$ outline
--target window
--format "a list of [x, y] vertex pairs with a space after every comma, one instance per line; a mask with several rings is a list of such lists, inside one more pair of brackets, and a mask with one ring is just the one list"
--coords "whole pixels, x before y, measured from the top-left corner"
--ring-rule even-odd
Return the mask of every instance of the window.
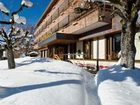
[[121, 38], [121, 34], [115, 34], [115, 35], [107, 37], [106, 40], [106, 50], [107, 48], [106, 53], [107, 51], [106, 55], [107, 53], [106, 59], [111, 60], [117, 60], [118, 59], [117, 56], [119, 52], [121, 49], [120, 44]]
[[115, 46], [114, 50], [115, 48], [115, 53], [117, 53], [121, 50], [120, 43], [121, 39], [121, 35], [117, 34], [119, 35], [114, 36], [114, 41], [115, 43], [114, 48]]
[[91, 41], [89, 39], [88, 41], [84, 41], [84, 48], [83, 46], [84, 50], [84, 58], [87, 59], [91, 59]]

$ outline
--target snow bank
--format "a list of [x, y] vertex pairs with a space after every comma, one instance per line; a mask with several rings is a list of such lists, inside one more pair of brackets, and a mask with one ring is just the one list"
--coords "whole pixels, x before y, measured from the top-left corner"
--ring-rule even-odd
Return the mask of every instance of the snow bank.
[[101, 102], [102, 105], [139, 105], [140, 101], [140, 71], [139, 69], [131, 70], [126, 70], [126, 69], [116, 65], [108, 69], [100, 70], [98, 74], [96, 76], [96, 82], [98, 86], [98, 94], [100, 98]]
[[36, 58], [26, 57], [24, 58], [16, 59], [17, 68], [12, 70], [8, 70], [7, 67], [7, 62], [5, 61], [1, 61], [0, 64], [1, 69], [0, 70], [0, 105], [94, 105], [99, 105], [99, 102], [96, 89], [93, 75], [82, 70], [78, 67], [70, 63], [61, 61], [57, 61], [50, 59]]
[[7, 63], [6, 61], [0, 61], [0, 105], [139, 105], [140, 101], [140, 69], [131, 70], [127, 70], [117, 65], [112, 67], [108, 69], [100, 70], [94, 79], [93, 75], [70, 63], [61, 61], [58, 61], [51, 59], [35, 58], [27, 57], [23, 57], [25, 58], [16, 59], [16, 69], [8, 70]]

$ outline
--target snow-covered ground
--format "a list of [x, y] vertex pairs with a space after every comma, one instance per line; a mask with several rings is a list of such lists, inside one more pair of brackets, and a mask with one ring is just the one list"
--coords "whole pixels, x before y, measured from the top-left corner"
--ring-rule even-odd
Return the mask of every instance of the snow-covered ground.
[[95, 84], [93, 75], [70, 63], [66, 62], [53, 60], [52, 59], [34, 58], [26, 57], [24, 58], [16, 59], [16, 65], [17, 65], [16, 69], [10, 70], [7, 69], [7, 62], [5, 61], [0, 61], [0, 105], [99, 105], [99, 100], [97, 96], [97, 90]]
[[16, 65], [17, 65], [16, 69], [8, 70], [7, 63], [6, 61], [0, 61], [0, 105], [140, 105], [140, 69], [131, 70], [127, 70], [117, 65], [115, 65], [107, 69], [101, 70], [98, 73], [95, 77], [91, 74], [72, 64], [71, 63], [49, 59], [37, 58], [26, 57], [24, 58], [16, 59]]
[[114, 66], [108, 69], [100, 70], [96, 76], [96, 83], [98, 87], [98, 95], [100, 98], [100, 102], [101, 100], [102, 105], [140, 105], [140, 69], [131, 70], [127, 70], [126, 68], [121, 67], [117, 65], [114, 65]]

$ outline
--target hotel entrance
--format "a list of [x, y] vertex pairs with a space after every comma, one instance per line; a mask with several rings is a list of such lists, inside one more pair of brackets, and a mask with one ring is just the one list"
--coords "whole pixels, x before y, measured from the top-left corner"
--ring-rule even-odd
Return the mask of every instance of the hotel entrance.
[[67, 45], [54, 45], [56, 46], [52, 45], [54, 46], [49, 46], [48, 49], [48, 55], [50, 58], [54, 58], [55, 55], [57, 55], [59, 59], [60, 58], [62, 60], [66, 60], [67, 59], [65, 55], [66, 53], [67, 55], [67, 51], [68, 47]]
[[56, 47], [55, 54], [57, 54], [61, 60], [66, 60], [67, 59], [65, 55], [67, 52], [67, 46], [65, 45], [61, 46]]

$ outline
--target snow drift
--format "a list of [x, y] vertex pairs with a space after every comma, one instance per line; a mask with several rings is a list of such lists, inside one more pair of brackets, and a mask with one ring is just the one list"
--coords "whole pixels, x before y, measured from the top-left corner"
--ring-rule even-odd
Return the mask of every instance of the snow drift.
[[93, 75], [70, 63], [65, 62], [61, 61], [56, 61], [51, 59], [35, 58], [26, 57], [24, 58], [16, 59], [17, 68], [12, 70], [8, 70], [7, 67], [7, 62], [5, 61], [1, 61], [0, 64], [1, 69], [0, 70], [0, 105], [99, 105], [96, 88], [94, 81]]
[[100, 70], [96, 76], [96, 81], [98, 88], [98, 94], [100, 98], [101, 102], [102, 105], [139, 105], [140, 103], [140, 69], [131, 70], [127, 70], [127, 69], [122, 67], [118, 65], [116, 65], [108, 69]]

